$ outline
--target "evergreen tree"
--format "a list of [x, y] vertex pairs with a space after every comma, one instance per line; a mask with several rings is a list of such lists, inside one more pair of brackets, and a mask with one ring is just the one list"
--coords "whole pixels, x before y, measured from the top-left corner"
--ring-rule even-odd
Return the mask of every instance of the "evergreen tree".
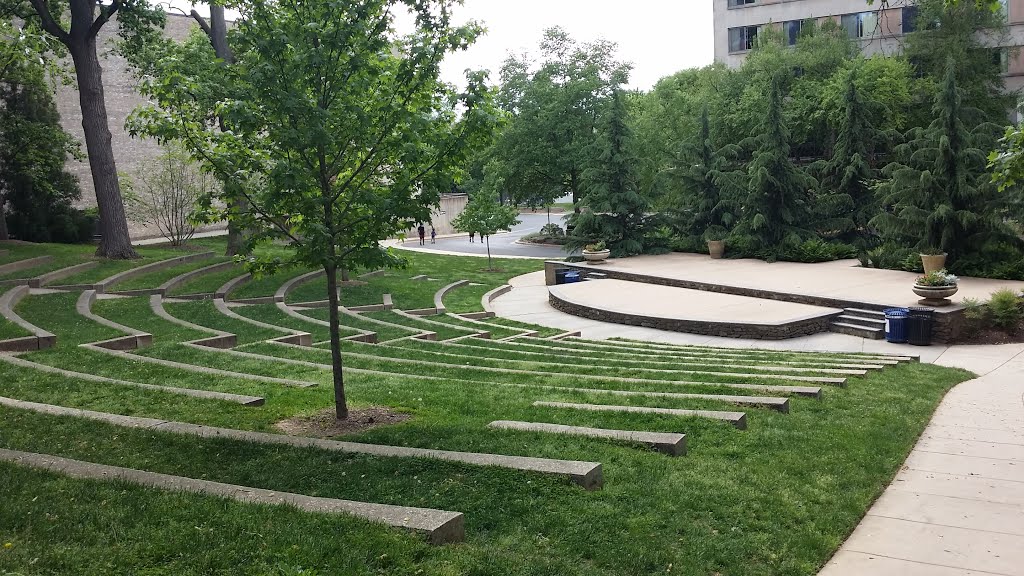
[[851, 70], [846, 77], [846, 87], [841, 104], [843, 114], [836, 129], [837, 135], [831, 159], [816, 164], [815, 168], [820, 171], [821, 188], [813, 203], [814, 226], [818, 234], [827, 238], [841, 237], [848, 241], [871, 234], [866, 227], [877, 210], [870, 183], [876, 178], [876, 171], [871, 164], [871, 153], [878, 138], [878, 131], [871, 125], [866, 105], [855, 83], [856, 70]]
[[614, 90], [605, 123], [597, 140], [592, 147], [592, 163], [585, 173], [587, 188], [582, 210], [573, 220], [573, 238], [566, 245], [571, 250], [596, 241], [604, 241], [614, 256], [619, 257], [638, 254], [644, 250], [646, 214], [649, 204], [647, 200], [640, 192], [635, 172], [636, 160], [629, 152], [631, 132], [627, 122], [627, 112], [624, 96], [620, 90]]
[[897, 147], [897, 161], [889, 164], [882, 171], [885, 180], [878, 186], [877, 195], [885, 210], [871, 221], [887, 239], [919, 249], [940, 249], [948, 253], [950, 265], [966, 255], [979, 251], [984, 243], [1006, 232], [998, 208], [996, 188], [986, 170], [986, 151], [994, 148], [998, 125], [983, 123], [969, 130], [964, 118], [976, 115], [977, 111], [963, 105], [958, 87], [955, 60], [948, 60], [946, 74], [933, 109], [935, 120], [925, 129], [914, 129], [908, 134], [907, 143]]
[[683, 233], [697, 237], [710, 229], [718, 229], [723, 232], [735, 225], [739, 217], [741, 192], [743, 188], [743, 172], [732, 167], [736, 155], [735, 145], [715, 148], [711, 138], [707, 106], [701, 110], [698, 138], [687, 143], [675, 161], [671, 173], [677, 185], [676, 193], [670, 194], [667, 203], [677, 226]]
[[34, 58], [26, 58], [17, 65], [4, 66], [4, 76], [0, 80], [0, 240], [7, 239], [9, 235], [19, 239], [39, 242], [56, 241], [72, 242], [91, 235], [91, 226], [70, 204], [81, 196], [77, 180], [65, 170], [66, 156], [77, 152], [77, 143], [59, 124], [59, 115], [45, 77], [44, 65]]
[[804, 228], [809, 220], [808, 194], [817, 184], [815, 179], [796, 166], [790, 158], [789, 134], [783, 122], [781, 77], [777, 76], [771, 84], [765, 119], [758, 135], [748, 140], [747, 145], [753, 145], [755, 149], [752, 161], [748, 165], [748, 192], [738, 232], [752, 237], [756, 248], [763, 251], [777, 249], [784, 243], [796, 243], [806, 232]]

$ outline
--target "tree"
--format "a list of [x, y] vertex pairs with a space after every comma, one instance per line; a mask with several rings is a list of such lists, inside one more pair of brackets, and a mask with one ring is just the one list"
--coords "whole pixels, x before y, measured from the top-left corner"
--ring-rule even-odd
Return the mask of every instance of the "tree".
[[536, 207], [549, 205], [560, 196], [571, 195], [574, 203], [581, 199], [584, 189], [583, 173], [588, 161], [588, 151], [601, 112], [614, 87], [626, 83], [630, 66], [614, 60], [616, 45], [603, 40], [582, 44], [575, 42], [562, 28], [546, 29], [541, 45], [542, 63], [534, 71], [526, 58], [509, 58], [502, 69], [502, 88], [499, 98], [510, 119], [496, 146], [496, 155], [501, 158], [504, 177], [515, 203]]
[[673, 183], [673, 192], [667, 197], [666, 206], [673, 215], [674, 225], [683, 232], [692, 236], [704, 234], [709, 229], [730, 229], [737, 223], [741, 211], [740, 200], [745, 180], [743, 172], [735, 167], [737, 152], [735, 146], [715, 147], [712, 141], [707, 106], [700, 113], [699, 131], [696, 138], [686, 143], [666, 175]]
[[201, 199], [215, 194], [213, 178], [200, 170], [198, 166], [185, 151], [176, 146], [167, 148], [159, 158], [139, 176], [139, 184], [128, 196], [127, 209], [132, 219], [156, 228], [163, 237], [173, 246], [181, 246], [191, 239], [196, 230], [193, 215]]
[[[39, 28], [58, 40], [67, 50], [73, 61], [79, 92], [86, 146], [100, 217], [101, 239], [96, 253], [100, 256], [121, 259], [138, 257], [131, 244], [112, 145], [105, 100], [102, 71], [97, 52], [97, 34], [116, 14], [121, 36], [131, 42], [151, 33], [153, 26], [163, 24], [163, 12], [153, 8], [144, 0], [113, 0], [107, 6], [93, 0], [70, 0], [66, 1], [30, 0], [31, 11], [27, 10], [21, 0], [1, 0], [14, 12], [31, 19]], [[70, 28], [65, 28], [63, 18], [66, 14], [70, 16]]]
[[4, 41], [0, 54], [0, 240], [8, 240], [11, 231], [19, 239], [33, 241], [77, 241], [84, 235], [91, 235], [92, 230], [78, 230], [84, 223], [70, 204], [81, 197], [76, 178], [65, 170], [65, 158], [78, 152], [77, 142], [60, 127], [59, 117], [46, 76], [48, 68], [35, 54], [35, 46], [41, 39], [27, 37], [25, 31], [6, 21], [0, 21], [0, 36]]
[[876, 171], [870, 162], [871, 154], [879, 138], [879, 131], [870, 124], [866, 106], [856, 85], [856, 69], [846, 73], [846, 87], [841, 105], [843, 113], [836, 127], [837, 137], [831, 158], [814, 166], [820, 173], [821, 186], [813, 201], [814, 226], [819, 235], [828, 238], [859, 236], [863, 238], [869, 235], [868, 223], [877, 211], [873, 196], [872, 183], [876, 177]]
[[[949, 3], [945, 0], [920, 0], [917, 30], [906, 36], [904, 49], [905, 57], [913, 64], [925, 85], [921, 91], [930, 98], [922, 102], [921, 111], [928, 112], [931, 95], [941, 92], [949, 59], [956, 62], [956, 81], [963, 105], [980, 111], [982, 117], [976, 120], [1007, 124], [1007, 113], [1017, 105], [1017, 95], [1012, 91], [1006, 90], [1003, 73], [1003, 63], [1010, 56], [994, 46], [1005, 46], [1010, 39], [1005, 16], [1001, 11], [994, 12], [972, 2]], [[921, 120], [921, 125], [927, 125], [931, 118]]]
[[518, 210], [513, 206], [502, 205], [494, 192], [487, 190], [480, 190], [469, 202], [464, 210], [451, 224], [456, 231], [478, 233], [484, 241], [487, 247], [488, 271], [494, 271], [489, 244], [489, 237], [501, 231], [507, 231], [520, 222], [518, 218]]
[[[179, 142], [221, 178], [236, 178], [250, 209], [245, 212], [218, 210], [212, 197], [205, 200], [209, 220], [233, 219], [253, 233], [247, 238], [247, 254], [259, 243], [283, 240], [292, 248], [288, 260], [248, 259], [249, 269], [258, 273], [289, 265], [318, 266], [326, 272], [336, 415], [340, 419], [348, 418], [339, 332], [338, 270], [400, 265], [400, 258], [380, 245], [383, 240], [428, 219], [443, 187], [454, 179], [468, 154], [492, 128], [495, 117], [483, 75], [471, 73], [467, 88], [459, 93], [439, 80], [440, 64], [447, 53], [469, 46], [481, 31], [477, 25], [454, 26], [451, 22], [452, 0], [253, 0], [240, 6], [241, 16], [233, 33], [236, 64], [216, 71], [238, 90], [236, 98], [219, 104], [216, 119], [191, 94], [212, 80], [206, 75], [191, 76], [188, 66], [168, 67], [143, 88], [159, 106], [137, 111], [131, 123], [133, 132]], [[415, 31], [403, 37], [394, 32], [393, 11], [404, 4], [415, 13]]]
[[878, 187], [877, 195], [885, 210], [871, 221], [885, 238], [919, 249], [940, 249], [948, 253], [951, 266], [959, 259], [980, 249], [989, 240], [998, 236], [1009, 238], [999, 213], [995, 187], [986, 171], [986, 151], [993, 147], [998, 125], [983, 123], [969, 129], [964, 119], [979, 113], [962, 104], [957, 81], [956, 62], [950, 59], [947, 64], [947, 71], [933, 108], [935, 119], [926, 129], [913, 129], [904, 144], [896, 148], [897, 159], [881, 171], [885, 178]]
[[765, 119], [761, 126], [761, 134], [753, 138], [747, 143], [755, 148], [752, 160], [748, 166], [749, 185], [743, 215], [739, 228], [740, 233], [752, 236], [759, 248], [773, 250], [778, 248], [784, 243], [795, 243], [805, 234], [808, 221], [808, 194], [817, 184], [814, 179], [795, 165], [790, 157], [789, 135], [782, 118], [782, 102], [783, 98], [780, 79], [776, 79], [771, 85]]
[[648, 201], [640, 192], [635, 172], [636, 159], [629, 152], [631, 132], [627, 124], [627, 113], [624, 96], [621, 90], [614, 90], [609, 109], [597, 140], [590, 148], [592, 160], [585, 174], [587, 185], [582, 211], [574, 217], [572, 237], [565, 246], [572, 251], [595, 241], [604, 241], [614, 256], [619, 257], [638, 254], [644, 251]]

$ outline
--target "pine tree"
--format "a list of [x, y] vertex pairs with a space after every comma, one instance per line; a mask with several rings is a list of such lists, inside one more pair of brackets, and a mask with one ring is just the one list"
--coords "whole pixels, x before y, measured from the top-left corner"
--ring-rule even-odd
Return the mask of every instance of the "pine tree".
[[86, 224], [70, 204], [81, 196], [77, 180], [65, 170], [65, 159], [78, 149], [73, 137], [62, 129], [52, 94], [46, 80], [44, 67], [37, 60], [28, 59], [20, 65], [6, 68], [0, 82], [0, 240], [5, 240], [10, 235], [19, 239], [40, 242], [61, 241], [72, 242], [91, 235], [92, 230], [78, 230]]
[[783, 122], [781, 78], [777, 76], [771, 84], [766, 117], [759, 134], [750, 140], [755, 147], [753, 158], [748, 167], [748, 192], [739, 232], [753, 237], [758, 248], [763, 251], [779, 248], [785, 242], [794, 243], [807, 233], [803, 226], [809, 221], [808, 194], [818, 183], [792, 162], [790, 155], [789, 134]]
[[933, 109], [935, 120], [925, 129], [914, 129], [908, 135], [907, 142], [896, 149], [898, 160], [886, 166], [882, 172], [886, 179], [878, 186], [877, 195], [885, 210], [870, 222], [878, 228], [884, 238], [919, 249], [939, 249], [948, 253], [950, 263], [980, 249], [986, 241], [1006, 231], [998, 210], [995, 186], [986, 169], [986, 151], [994, 148], [999, 126], [984, 123], [968, 129], [963, 119], [974, 116], [978, 111], [963, 105], [958, 87], [955, 61], [951, 58]]
[[877, 211], [871, 184], [877, 175], [870, 162], [871, 154], [880, 133], [870, 122], [867, 109], [855, 82], [856, 71], [852, 70], [848, 74], [842, 104], [842, 116], [836, 129], [837, 135], [831, 158], [814, 166], [820, 171], [820, 190], [813, 203], [814, 227], [822, 237], [842, 237], [847, 241], [868, 235], [867, 224]]
[[627, 112], [624, 95], [617, 88], [612, 96], [605, 123], [592, 149], [592, 164], [584, 173], [587, 187], [582, 210], [574, 219], [573, 238], [566, 245], [571, 250], [596, 241], [604, 241], [614, 256], [618, 257], [639, 254], [644, 250], [648, 201], [640, 192], [635, 172], [636, 160], [629, 151], [631, 131], [627, 123]]
[[743, 185], [743, 172], [732, 168], [731, 163], [736, 155], [735, 146], [727, 146], [716, 149], [711, 139], [708, 110], [706, 104], [701, 111], [698, 137], [684, 146], [680, 154], [675, 160], [672, 172], [678, 186], [676, 193], [670, 196], [667, 202], [679, 229], [692, 236], [699, 236], [709, 230], [724, 232], [736, 224], [740, 209], [739, 202]]

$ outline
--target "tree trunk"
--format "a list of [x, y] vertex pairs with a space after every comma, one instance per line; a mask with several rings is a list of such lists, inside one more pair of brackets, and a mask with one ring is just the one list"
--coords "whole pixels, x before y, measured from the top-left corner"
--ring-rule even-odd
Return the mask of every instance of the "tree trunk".
[[[338, 287], [336, 275], [337, 271], [336, 267], [333, 263], [325, 266], [328, 288], [330, 336], [332, 358], [333, 376], [336, 410], [336, 418], [341, 421], [348, 418], [347, 402], [345, 393], [342, 361], [340, 345], [340, 320]], [[334, 255], [333, 245], [330, 250], [332, 260]]]
[[487, 252], [488, 262], [488, 270], [492, 272], [493, 268], [491, 257], [491, 254], [489, 246], [489, 235], [488, 235], [485, 240]]
[[[222, 60], [224, 64], [234, 64], [234, 58], [227, 41], [227, 30], [224, 6], [210, 3], [210, 22], [207, 27], [198, 13], [192, 9], [192, 16], [200, 23], [207, 35], [217, 57]], [[225, 255], [233, 256], [243, 252], [246, 230], [230, 217], [231, 214], [243, 214], [249, 210], [248, 202], [240, 192], [237, 183], [226, 183], [225, 187], [229, 211], [227, 245]], [[221, 131], [225, 131], [223, 119], [218, 118]]]
[[6, 211], [5, 209], [6, 199], [0, 196], [0, 241], [4, 241], [9, 240], [9, 233], [6, 221]]
[[98, 207], [101, 238], [96, 254], [106, 258], [125, 259], [138, 257], [131, 244], [112, 146], [112, 138], [108, 123], [101, 69], [97, 53], [96, 38], [92, 37], [74, 38], [70, 52], [74, 62], [80, 95], [80, 104], [83, 117], [82, 123]]

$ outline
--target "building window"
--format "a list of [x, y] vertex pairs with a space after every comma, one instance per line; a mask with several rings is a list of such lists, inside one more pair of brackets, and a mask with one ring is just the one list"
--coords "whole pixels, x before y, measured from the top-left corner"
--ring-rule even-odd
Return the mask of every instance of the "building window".
[[728, 0], [728, 8], [740, 7], [748, 5], [755, 4], [757, 0]]
[[916, 31], [917, 27], [917, 20], [919, 15], [918, 6], [902, 7], [902, 33], [907, 34]]
[[998, 68], [1001, 74], [1007, 74], [1009, 70], [1009, 50], [1006, 48], [997, 48], [993, 50], [993, 62]]
[[746, 27], [729, 28], [729, 50], [731, 53], [747, 51], [753, 48], [756, 42], [759, 26], [744, 26]]
[[803, 20], [793, 20], [791, 21], [786, 21], [782, 23], [783, 32], [788, 46], [794, 46], [797, 42], [803, 26]]
[[851, 38], [865, 38], [874, 35], [877, 29], [878, 21], [876, 12], [863, 12], [861, 13], [841, 15], [841, 24]]

